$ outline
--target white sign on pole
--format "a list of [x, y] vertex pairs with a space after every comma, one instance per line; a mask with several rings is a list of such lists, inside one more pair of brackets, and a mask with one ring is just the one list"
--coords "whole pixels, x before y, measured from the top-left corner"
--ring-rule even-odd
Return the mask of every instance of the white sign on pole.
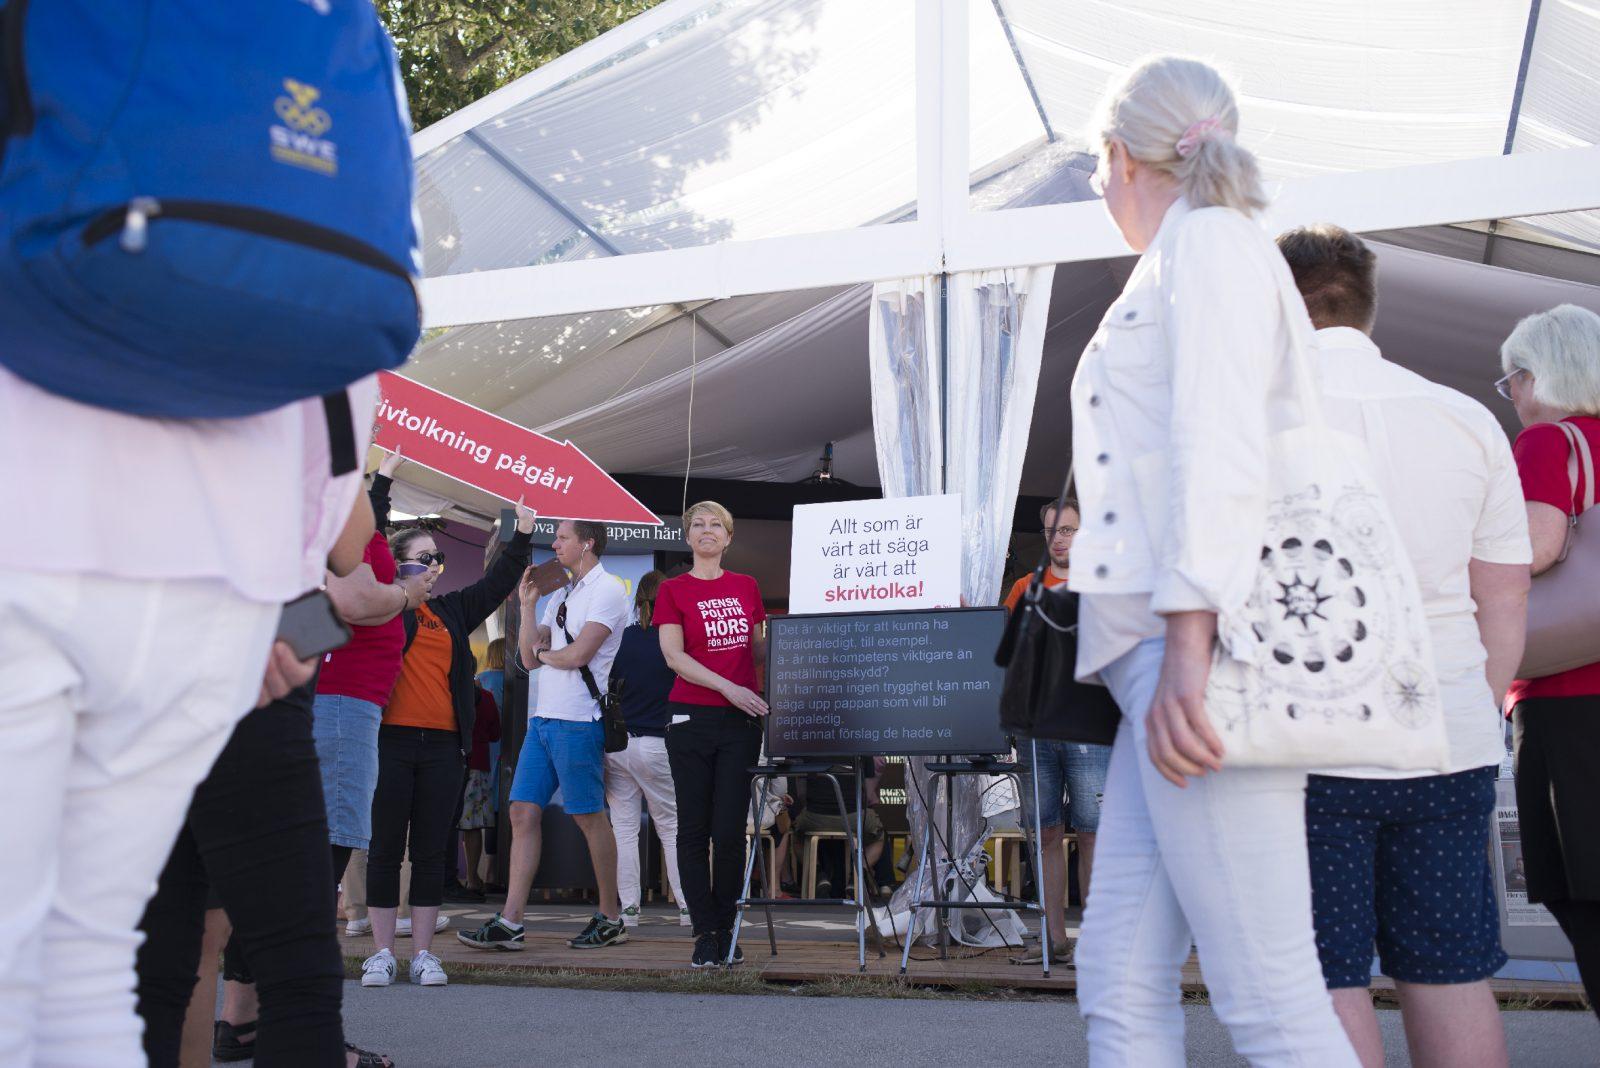
[[959, 607], [960, 601], [961, 532], [960, 495], [953, 494], [881, 500], [854, 501], [796, 506], [794, 510], [789, 611], [793, 614], [857, 612]]

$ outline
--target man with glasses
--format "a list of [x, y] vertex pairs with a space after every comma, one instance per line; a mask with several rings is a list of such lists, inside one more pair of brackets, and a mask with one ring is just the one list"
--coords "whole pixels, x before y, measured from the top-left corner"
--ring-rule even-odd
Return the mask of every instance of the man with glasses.
[[[1041, 740], [1037, 744], [1039, 765], [1035, 771], [1040, 802], [1041, 844], [1043, 856], [1043, 882], [1052, 963], [1067, 963], [1071, 957], [1065, 922], [1067, 871], [1063, 843], [1068, 820], [1077, 838], [1080, 894], [1085, 902], [1088, 896], [1100, 807], [1110, 756], [1109, 746]], [[1041, 516], [1050, 561], [1043, 577], [1046, 589], [1067, 583], [1071, 548], [1081, 520], [1076, 499], [1068, 497], [1058, 512], [1054, 500], [1042, 509]], [[1015, 610], [1031, 580], [1031, 573], [1018, 578], [1005, 599], [1007, 610]], [[1032, 823], [1033, 790], [1023, 788], [1024, 819]], [[1042, 964], [1042, 948], [1013, 961], [1019, 964]]]
[[631, 613], [625, 586], [600, 563], [607, 542], [604, 524], [567, 520], [560, 523], [552, 546], [557, 560], [570, 574], [569, 584], [551, 596], [541, 619], [535, 615], [538, 592], [530, 573], [522, 589], [518, 650], [528, 671], [540, 670], [536, 711], [522, 746], [510, 794], [510, 812], [513, 835], [506, 903], [503, 911], [477, 930], [457, 933], [462, 944], [485, 950], [522, 950], [524, 943], [523, 913], [541, 857], [541, 816], [559, 787], [564, 809], [585, 836], [596, 877], [599, 909], [584, 930], [568, 944], [577, 949], [600, 948], [628, 941], [618, 897], [616, 843], [604, 806], [604, 735], [599, 697], [607, 692], [612, 667]]

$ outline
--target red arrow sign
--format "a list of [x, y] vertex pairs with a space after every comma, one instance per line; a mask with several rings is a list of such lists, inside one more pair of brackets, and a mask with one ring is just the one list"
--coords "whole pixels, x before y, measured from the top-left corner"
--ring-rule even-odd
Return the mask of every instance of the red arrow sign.
[[608, 522], [659, 525], [660, 520], [568, 440], [560, 443], [402, 376], [380, 371], [381, 398], [376, 413], [374, 443], [389, 451], [400, 449], [406, 460], [413, 461], [508, 501], [520, 499], [544, 516]]

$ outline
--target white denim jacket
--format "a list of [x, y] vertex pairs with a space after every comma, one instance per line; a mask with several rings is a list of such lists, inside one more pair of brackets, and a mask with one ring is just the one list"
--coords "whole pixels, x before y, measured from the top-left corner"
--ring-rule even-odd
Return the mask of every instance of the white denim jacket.
[[1285, 263], [1269, 237], [1245, 215], [1227, 208], [1190, 209], [1181, 198], [1171, 209], [1081, 357], [1071, 389], [1074, 457], [1082, 520], [1073, 551], [1070, 587], [1083, 595], [1077, 673], [1087, 679], [1142, 640], [1165, 633], [1160, 614], [1191, 610], [1237, 613], [1250, 594], [1265, 522], [1267, 472], [1264, 451], [1275, 398], [1288, 381], [1289, 329], [1281, 288], [1294, 286]]

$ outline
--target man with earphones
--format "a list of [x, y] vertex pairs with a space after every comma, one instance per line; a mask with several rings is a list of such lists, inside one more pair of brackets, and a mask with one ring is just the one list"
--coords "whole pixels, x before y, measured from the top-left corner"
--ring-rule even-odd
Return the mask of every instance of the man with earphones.
[[559, 787], [564, 808], [585, 836], [596, 878], [599, 908], [582, 933], [568, 943], [575, 949], [601, 948], [627, 941], [618, 895], [616, 842], [605, 809], [604, 777], [605, 757], [601, 704], [631, 611], [625, 586], [600, 563], [607, 543], [604, 524], [566, 519], [559, 524], [552, 546], [557, 560], [569, 573], [569, 582], [550, 596], [541, 618], [535, 614], [539, 593], [533, 571], [523, 582], [518, 652], [528, 672], [540, 671], [537, 705], [520, 753], [509, 798], [513, 834], [505, 909], [476, 930], [457, 932], [462, 944], [485, 950], [521, 950], [524, 945], [523, 910], [540, 862], [542, 814]]

